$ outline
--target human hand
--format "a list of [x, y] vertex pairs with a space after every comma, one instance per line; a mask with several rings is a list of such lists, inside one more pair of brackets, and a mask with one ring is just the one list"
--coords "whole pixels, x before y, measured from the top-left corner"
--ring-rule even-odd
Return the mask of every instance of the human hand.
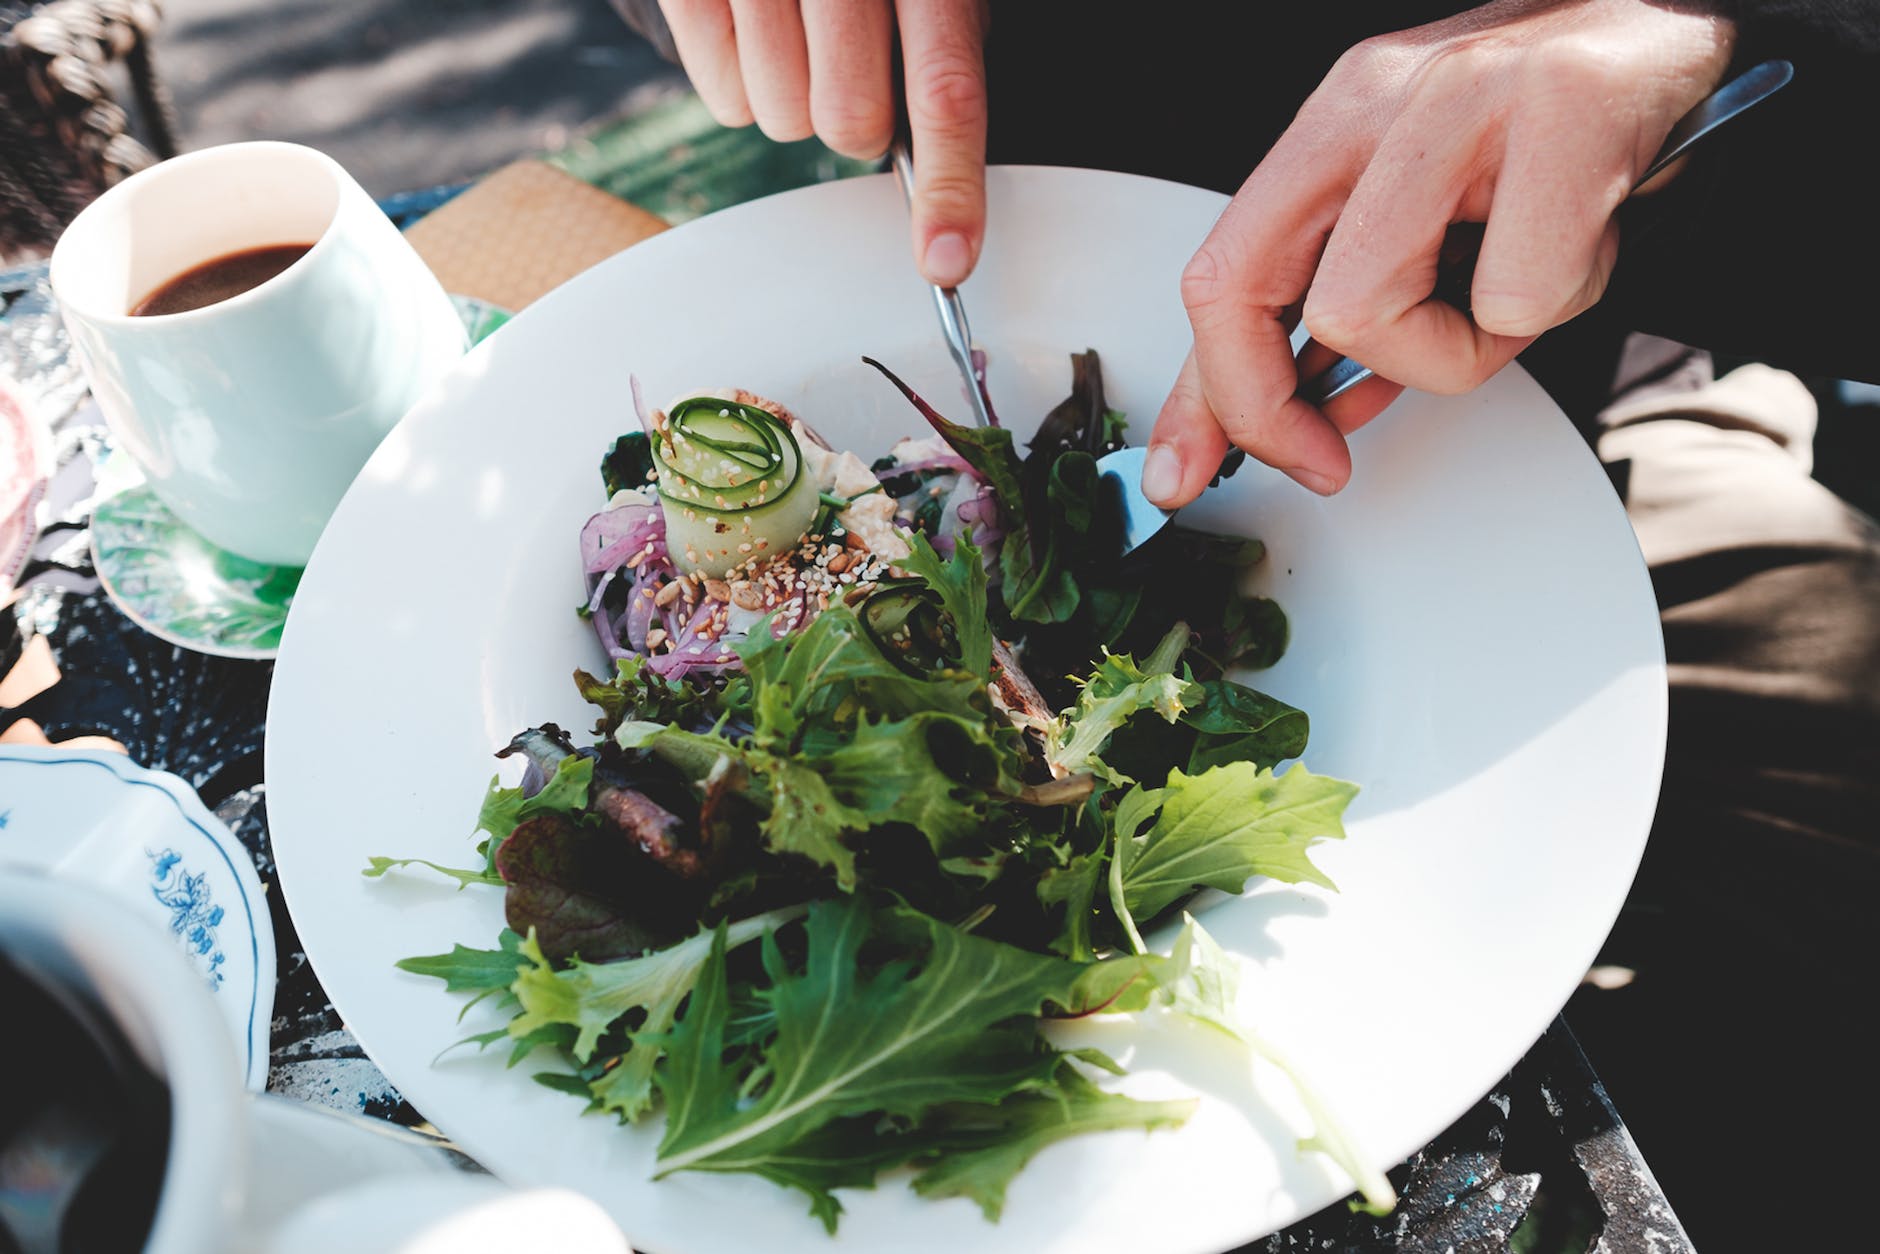
[[[1437, 393], [1464, 393], [1483, 382], [1542, 332], [1581, 313], [1602, 295], [1620, 243], [1613, 215], [1676, 121], [1716, 86], [1729, 62], [1735, 27], [1716, 15], [1648, 0], [1499, 0], [1451, 19], [1365, 41], [1342, 57], [1229, 205], [1181, 276], [1195, 346], [1157, 420], [1143, 477], [1145, 495], [1170, 508], [1198, 496], [1231, 442], [1320, 494], [1338, 491], [1352, 471], [1345, 436], [1379, 413], [1406, 385]], [[1464, 222], [1486, 223], [1467, 313], [1432, 296], [1446, 233]], [[1295, 395], [1301, 377], [1312, 377], [1341, 355], [1355, 357], [1378, 375], [1317, 409]], [[1295, 364], [1288, 336], [1302, 315], [1313, 341]]]
[[896, 118], [892, 50], [898, 24], [910, 134], [918, 157], [911, 214], [914, 256], [925, 279], [940, 286], [956, 286], [970, 274], [983, 243], [985, 212], [986, 85], [982, 47], [986, 15], [982, 0], [923, 0], [898, 4], [885, 0], [659, 0], [684, 67], [714, 119], [727, 126], [757, 125], [770, 138], [787, 142], [815, 136], [839, 153], [860, 159], [878, 157], [888, 148]]

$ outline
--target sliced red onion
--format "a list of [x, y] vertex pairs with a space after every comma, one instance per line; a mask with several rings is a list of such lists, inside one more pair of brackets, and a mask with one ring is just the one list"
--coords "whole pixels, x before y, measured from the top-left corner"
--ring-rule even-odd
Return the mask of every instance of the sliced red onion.
[[646, 637], [655, 609], [652, 580], [642, 578], [635, 580], [628, 598], [629, 602], [624, 617], [624, 625], [627, 645], [637, 652], [646, 652]]
[[604, 510], [590, 518], [583, 528], [580, 537], [580, 548], [586, 573], [595, 574], [620, 566], [636, 551], [645, 548], [649, 542], [654, 543], [657, 556], [664, 556], [665, 526], [663, 511], [652, 505], [627, 504], [615, 509]]

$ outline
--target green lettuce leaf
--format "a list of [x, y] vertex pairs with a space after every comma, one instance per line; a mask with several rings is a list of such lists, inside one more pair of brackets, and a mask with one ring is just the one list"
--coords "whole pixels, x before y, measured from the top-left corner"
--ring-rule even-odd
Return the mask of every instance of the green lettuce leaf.
[[650, 1108], [653, 1098], [653, 1073], [663, 1037], [675, 1020], [681, 1002], [690, 993], [715, 944], [732, 949], [769, 932], [803, 913], [799, 906], [763, 914], [698, 933], [667, 948], [635, 958], [605, 963], [574, 962], [558, 971], [531, 935], [520, 946], [526, 963], [513, 974], [511, 988], [522, 1009], [508, 1025], [508, 1035], [522, 1041], [550, 1025], [569, 1025], [578, 1031], [569, 1050], [577, 1062], [590, 1062], [603, 1035], [637, 1009], [644, 1012], [644, 1019], [632, 1033], [632, 1046], [619, 1063], [590, 1087], [600, 1107], [631, 1121]]
[[987, 578], [980, 552], [963, 532], [957, 539], [953, 558], [942, 559], [925, 536], [917, 532], [909, 538], [910, 553], [897, 564], [903, 569], [921, 578], [938, 597], [953, 621], [960, 648], [960, 663], [963, 668], [979, 678], [989, 676], [993, 649], [993, 634], [987, 618]]
[[502, 787], [499, 776], [494, 776], [479, 811], [475, 829], [487, 837], [477, 848], [485, 857], [487, 873], [494, 874], [496, 867], [496, 853], [501, 844], [523, 820], [541, 815], [559, 814], [577, 819], [587, 806], [594, 765], [593, 758], [575, 755], [562, 760], [555, 772], [534, 796], [525, 797], [520, 787]]
[[[1192, 777], [1173, 770], [1159, 798], [1160, 811], [1153, 826], [1140, 836], [1124, 836], [1120, 821], [1113, 876], [1119, 880], [1126, 913], [1136, 919], [1150, 919], [1201, 885], [1238, 894], [1253, 875], [1264, 875], [1291, 883], [1303, 881], [1336, 888], [1308, 859], [1307, 849], [1319, 839], [1345, 837], [1341, 815], [1358, 790], [1352, 783], [1313, 774], [1297, 764], [1281, 776], [1247, 762], [1235, 762]], [[1130, 813], [1140, 822], [1141, 799], [1130, 802]]]
[[614, 738], [624, 749], [652, 751], [695, 780], [704, 780], [726, 758], [744, 768], [743, 794], [764, 816], [759, 827], [772, 852], [799, 855], [830, 869], [845, 892], [857, 885], [856, 852], [850, 838], [883, 826], [904, 825], [917, 829], [942, 858], [982, 839], [992, 796], [1018, 792], [1015, 733], [992, 715], [983, 677], [949, 669], [924, 677], [907, 674], [884, 656], [848, 606], [833, 606], [798, 634], [774, 641], [767, 632], [740, 653], [745, 662], [750, 733], [736, 739], [721, 730], [694, 732], [650, 722], [623, 722]]
[[653, 723], [628, 723], [621, 726], [615, 738], [623, 748], [649, 750], [702, 781], [722, 759], [729, 758], [743, 766], [748, 781], [745, 794], [765, 815], [760, 827], [767, 846], [776, 853], [798, 855], [832, 870], [842, 891], [852, 891], [857, 883], [855, 853], [845, 838], [847, 834], [865, 831], [873, 824], [869, 815], [838, 798], [825, 778], [804, 758], [776, 754], [753, 744], [740, 743], [715, 732], [697, 733]]
[[1171, 673], [1144, 673], [1129, 656], [1108, 654], [1084, 684], [1076, 707], [1063, 715], [1046, 733], [1046, 760], [1056, 772], [1067, 773], [1088, 770], [1117, 784], [1128, 780], [1098, 757], [1113, 733], [1139, 712], [1151, 709], [1167, 723], [1175, 723], [1202, 695], [1202, 687]]

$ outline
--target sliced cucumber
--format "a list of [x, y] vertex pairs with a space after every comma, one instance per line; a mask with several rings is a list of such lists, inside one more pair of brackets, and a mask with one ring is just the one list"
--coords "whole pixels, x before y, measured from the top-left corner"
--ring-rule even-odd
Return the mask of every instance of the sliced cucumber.
[[788, 423], [762, 408], [720, 398], [701, 396], [678, 400], [659, 425], [653, 448], [672, 559], [681, 570], [721, 578], [736, 567], [794, 549], [815, 517], [819, 503], [817, 489], [805, 473], [801, 449]]

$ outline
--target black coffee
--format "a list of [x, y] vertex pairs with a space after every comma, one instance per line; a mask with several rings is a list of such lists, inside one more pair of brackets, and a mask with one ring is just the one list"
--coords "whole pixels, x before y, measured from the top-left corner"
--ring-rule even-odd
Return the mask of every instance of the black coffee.
[[280, 244], [232, 252], [197, 265], [163, 283], [130, 309], [131, 316], [146, 316], [178, 313], [213, 305], [253, 288], [284, 271], [311, 248], [312, 244]]
[[166, 1168], [171, 1122], [169, 1093], [101, 1008], [73, 990], [49, 985], [0, 951], [0, 1004], [8, 1009], [7, 1027], [0, 1035], [0, 1254], [133, 1254], [142, 1248], [154, 1218]]

